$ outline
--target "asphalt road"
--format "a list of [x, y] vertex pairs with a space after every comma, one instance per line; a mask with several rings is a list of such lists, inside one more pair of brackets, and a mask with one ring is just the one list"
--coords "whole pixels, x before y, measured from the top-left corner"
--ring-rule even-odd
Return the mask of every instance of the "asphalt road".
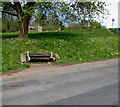
[[117, 90], [118, 92], [117, 87], [118, 89], [118, 84], [111, 84], [113, 85], [106, 86], [99, 89], [94, 90], [86, 93], [85, 94], [81, 94], [70, 98], [60, 100], [55, 102], [49, 103], [46, 105], [118, 105]]
[[58, 69], [52, 69], [52, 72], [47, 72], [37, 73], [33, 75], [25, 76], [21, 78], [17, 77], [18, 78], [13, 78], [6, 80], [3, 79], [2, 94], [3, 99], [2, 101], [3, 105], [57, 105], [107, 105], [117, 105], [118, 103], [118, 62], [116, 61], [111, 62], [113, 63], [107, 63], [107, 61], [98, 63], [86, 64], [82, 66], [80, 65], [82, 64], [73, 65], [65, 67], [61, 67]]

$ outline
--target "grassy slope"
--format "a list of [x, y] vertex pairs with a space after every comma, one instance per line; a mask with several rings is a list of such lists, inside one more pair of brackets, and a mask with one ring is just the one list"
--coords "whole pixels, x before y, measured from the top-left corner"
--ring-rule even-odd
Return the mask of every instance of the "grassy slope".
[[105, 29], [82, 29], [78, 31], [69, 31], [51, 32], [31, 33], [29, 33], [29, 39], [25, 40], [18, 40], [14, 38], [18, 36], [18, 33], [3, 33], [2, 50], [3, 58], [2, 62], [3, 66], [2, 65], [3, 72], [7, 72], [12, 70], [24, 68], [29, 67], [29, 64], [21, 64], [20, 59], [20, 53], [22, 53], [26, 51], [30, 51], [39, 52], [37, 51], [46, 52], [51, 52], [51, 51], [58, 54], [60, 56], [59, 63], [68, 63], [81, 62], [90, 61], [108, 58], [118, 57], [118, 34], [114, 34], [109, 32]]

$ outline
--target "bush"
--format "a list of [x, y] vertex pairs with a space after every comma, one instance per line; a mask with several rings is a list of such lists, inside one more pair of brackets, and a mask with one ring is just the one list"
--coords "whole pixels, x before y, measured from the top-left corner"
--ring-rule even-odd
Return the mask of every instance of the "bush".
[[114, 33], [118, 33], [117, 32], [114, 28], [109, 28], [110, 31]]
[[103, 26], [98, 22], [90, 22], [90, 28], [103, 28], [104, 27], [105, 29], [105, 26]]
[[99, 22], [95, 22], [91, 21], [93, 22], [86, 21], [85, 22], [79, 23], [74, 23], [70, 25], [67, 29], [68, 30], [76, 30], [88, 28], [101, 28], [106, 29], [106, 27], [101, 25]]
[[82, 24], [72, 23], [74, 24], [71, 24], [68, 28], [67, 26], [66, 30], [77, 30], [85, 28]]
[[52, 31], [59, 30], [60, 27], [59, 26], [51, 25], [45, 25], [47, 26], [42, 26], [43, 28], [42, 27], [43, 31]]

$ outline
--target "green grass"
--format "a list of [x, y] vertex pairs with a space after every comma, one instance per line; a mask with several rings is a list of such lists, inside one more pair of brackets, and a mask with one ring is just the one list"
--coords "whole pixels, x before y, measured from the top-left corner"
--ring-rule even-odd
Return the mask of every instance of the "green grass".
[[119, 35], [118, 34], [114, 34], [110, 32], [109, 32], [105, 29], [82, 29], [78, 31], [68, 31], [50, 32], [46, 32], [36, 33], [38, 32], [29, 33], [29, 39], [24, 40], [20, 40], [14, 39], [20, 34], [16, 33], [3, 33], [2, 36], [3, 39], [2, 44], [2, 56], [3, 54], [2, 61], [2, 71], [5, 72], [11, 71], [13, 70], [25, 68], [29, 67], [29, 65], [28, 63], [24, 64], [21, 64], [20, 59], [20, 54], [26, 51], [39, 52], [51, 52], [51, 51], [58, 54], [60, 57], [61, 58], [57, 61], [61, 64], [80, 62], [92, 61], [97, 60], [111, 58], [118, 57], [118, 39]]

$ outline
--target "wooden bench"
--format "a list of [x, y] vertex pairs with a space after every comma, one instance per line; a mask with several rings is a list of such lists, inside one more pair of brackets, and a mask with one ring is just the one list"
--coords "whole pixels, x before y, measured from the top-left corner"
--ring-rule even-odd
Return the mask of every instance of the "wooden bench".
[[53, 57], [53, 53], [52, 52], [48, 53], [38, 52], [27, 52], [27, 55], [28, 61], [51, 61], [56, 59]]
[[35, 62], [48, 61], [54, 61], [60, 57], [56, 54], [51, 53], [53, 52], [25, 52], [27, 53], [21, 54], [21, 62]]

